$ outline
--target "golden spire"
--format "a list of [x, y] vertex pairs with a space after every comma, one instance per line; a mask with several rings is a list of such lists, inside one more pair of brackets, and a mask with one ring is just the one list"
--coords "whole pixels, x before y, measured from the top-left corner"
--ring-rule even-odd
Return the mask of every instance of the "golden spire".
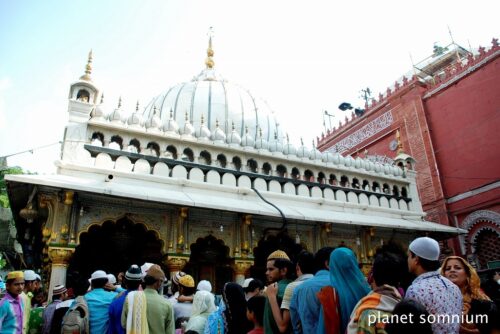
[[212, 48], [212, 43], [213, 29], [214, 28], [210, 27], [208, 35], [209, 35], [209, 43], [207, 51], [207, 57], [205, 61], [205, 63], [207, 67], [207, 69], [212, 69], [214, 66], [214, 62], [213, 58], [214, 52]]
[[88, 60], [87, 64], [85, 68], [85, 74], [80, 77], [81, 80], [90, 81], [92, 81], [90, 76], [92, 69], [92, 65], [91, 67], [92, 61], [92, 51], [91, 49], [88, 55]]
[[399, 128], [396, 132], [397, 149], [397, 153], [398, 155], [404, 153], [403, 146], [403, 145], [400, 139], [400, 135]]

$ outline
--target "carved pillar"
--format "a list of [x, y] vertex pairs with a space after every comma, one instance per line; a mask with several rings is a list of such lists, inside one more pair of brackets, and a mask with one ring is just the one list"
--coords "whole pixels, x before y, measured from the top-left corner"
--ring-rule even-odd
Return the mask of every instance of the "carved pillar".
[[332, 230], [332, 224], [330, 223], [326, 223], [322, 225], [321, 224], [320, 239], [320, 248], [324, 247], [328, 245], [328, 235]]
[[51, 266], [51, 273], [48, 293], [49, 301], [51, 300], [53, 288], [57, 285], [66, 283], [66, 274], [68, 265], [71, 258], [76, 248], [64, 247], [48, 247], [48, 256], [52, 263]]
[[250, 215], [244, 215], [242, 218], [242, 222], [240, 226], [241, 244], [241, 255], [242, 257], [246, 257], [251, 256], [251, 252], [250, 243], [249, 233], [251, 226], [252, 220], [252, 216]]
[[235, 276], [234, 281], [239, 284], [242, 285], [245, 279], [246, 274], [250, 267], [253, 265], [253, 261], [250, 261], [246, 259], [236, 259], [233, 268], [235, 272]]
[[183, 207], [179, 209], [179, 214], [177, 222], [177, 246], [176, 248], [178, 253], [182, 253], [183, 252], [185, 248], [184, 223], [187, 217], [188, 212], [188, 208], [187, 207]]

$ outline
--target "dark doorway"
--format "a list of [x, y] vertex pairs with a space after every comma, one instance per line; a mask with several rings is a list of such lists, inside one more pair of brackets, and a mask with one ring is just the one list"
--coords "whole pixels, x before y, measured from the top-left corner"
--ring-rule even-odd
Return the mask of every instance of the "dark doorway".
[[218, 239], [211, 235], [204, 238], [198, 238], [196, 243], [190, 245], [191, 253], [189, 261], [183, 269], [183, 271], [193, 276], [196, 282], [203, 280], [208, 280], [212, 283], [213, 292], [217, 294], [221, 294], [225, 283], [233, 281], [233, 270], [231, 267], [231, 259], [229, 256], [229, 248], [225, 245], [223, 240]]
[[75, 252], [69, 264], [68, 272], [77, 271], [84, 275], [90, 276], [93, 271], [100, 270], [115, 274], [126, 271], [131, 264], [141, 265], [145, 262], [161, 264], [162, 254], [161, 255], [162, 241], [158, 239], [156, 232], [148, 230], [143, 224], [135, 223], [127, 217], [123, 217], [115, 222], [113, 221], [106, 221], [101, 225], [95, 225], [89, 228], [88, 232], [85, 232], [80, 235], [80, 243]]

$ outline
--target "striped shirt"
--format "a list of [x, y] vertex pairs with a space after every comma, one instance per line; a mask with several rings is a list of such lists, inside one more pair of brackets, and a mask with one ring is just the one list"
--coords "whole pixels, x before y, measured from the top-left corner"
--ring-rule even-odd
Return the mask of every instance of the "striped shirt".
[[0, 302], [0, 334], [22, 334], [23, 322], [23, 311], [24, 307], [21, 299], [18, 295], [16, 298], [12, 297], [8, 292], [5, 296]]

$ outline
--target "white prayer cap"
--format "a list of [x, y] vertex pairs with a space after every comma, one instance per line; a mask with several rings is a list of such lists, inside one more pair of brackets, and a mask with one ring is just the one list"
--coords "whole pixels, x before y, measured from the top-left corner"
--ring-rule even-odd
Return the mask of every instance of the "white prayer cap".
[[431, 238], [427, 237], [421, 237], [412, 241], [409, 246], [409, 250], [419, 257], [427, 260], [434, 261], [438, 261], [440, 253], [440, 249], [439, 245], [437, 241]]

